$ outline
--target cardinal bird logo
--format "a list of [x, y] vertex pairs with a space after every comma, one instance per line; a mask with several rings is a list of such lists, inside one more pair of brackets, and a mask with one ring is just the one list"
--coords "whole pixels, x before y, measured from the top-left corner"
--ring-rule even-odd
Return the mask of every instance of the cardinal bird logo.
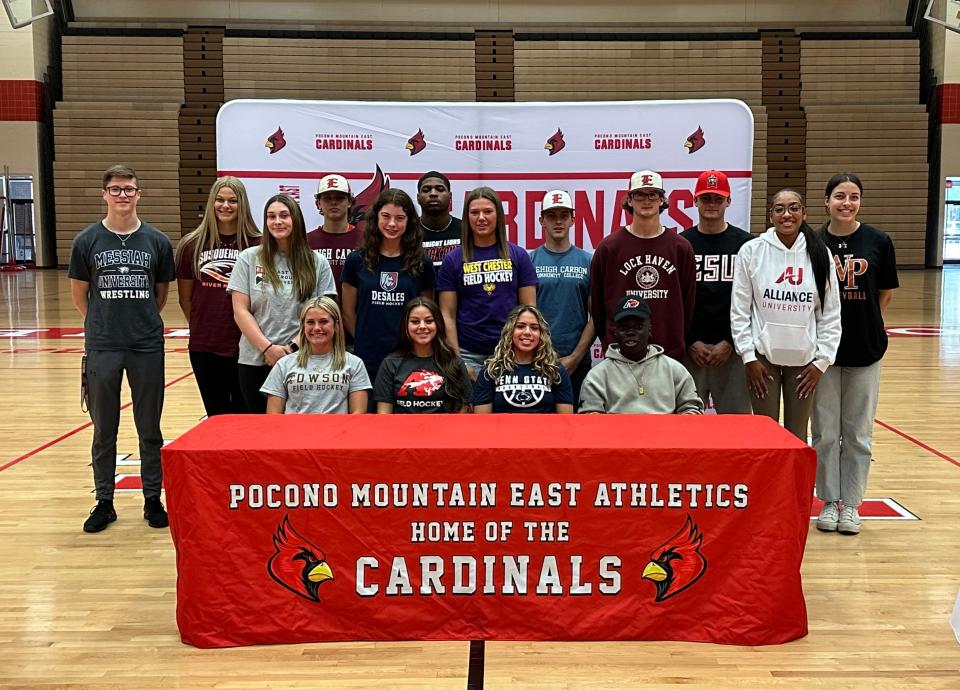
[[286, 143], [283, 131], [279, 126], [276, 131], [267, 138], [265, 145], [271, 155], [276, 153], [285, 147]]
[[688, 150], [688, 154], [692, 154], [701, 149], [706, 143], [702, 127], [697, 127], [699, 128], [685, 139], [683, 146]]
[[405, 148], [409, 151], [411, 156], [413, 156], [424, 150], [427, 144], [422, 129], [418, 129], [417, 133], [410, 137], [407, 141]]
[[565, 143], [562, 132], [559, 128], [550, 138], [548, 138], [544, 147], [549, 151], [549, 156], [552, 156], [558, 153], [565, 147]]
[[326, 562], [323, 552], [300, 535], [289, 523], [289, 518], [285, 516], [272, 540], [276, 551], [267, 564], [268, 572], [276, 582], [297, 595], [314, 602], [319, 602], [319, 588], [322, 583], [333, 579], [332, 570]]
[[703, 536], [693, 519], [688, 515], [684, 526], [667, 541], [651, 553], [651, 560], [644, 568], [642, 578], [653, 581], [656, 586], [655, 602], [660, 602], [676, 595], [690, 587], [704, 575], [708, 564], [700, 549], [703, 540]]
[[384, 190], [390, 188], [390, 182], [389, 177], [382, 172], [381, 168], [377, 165], [376, 170], [369, 185], [356, 195], [354, 203], [350, 211], [348, 222], [356, 226], [362, 236], [363, 223], [363, 219], [367, 211], [372, 205]]

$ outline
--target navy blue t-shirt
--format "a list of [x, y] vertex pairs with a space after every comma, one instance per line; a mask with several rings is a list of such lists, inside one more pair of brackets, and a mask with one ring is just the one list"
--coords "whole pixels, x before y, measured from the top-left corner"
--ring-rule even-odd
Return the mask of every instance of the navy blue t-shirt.
[[434, 290], [436, 281], [435, 270], [432, 261], [425, 256], [421, 256], [421, 274], [415, 278], [402, 269], [402, 258], [381, 256], [373, 272], [364, 266], [359, 249], [347, 255], [342, 274], [342, 282], [357, 289], [357, 310], [354, 339], [354, 354], [362, 358], [372, 381], [384, 358], [393, 350], [397, 342], [402, 314], [406, 302], [427, 290]]
[[489, 378], [486, 368], [482, 369], [475, 384], [473, 401], [474, 405], [483, 405], [492, 403], [494, 413], [555, 413], [557, 404], [573, 404], [571, 381], [566, 370], [562, 365], [557, 367], [561, 380], [555, 384], [535, 371], [532, 364], [518, 364], [515, 371], [503, 374], [494, 381]]

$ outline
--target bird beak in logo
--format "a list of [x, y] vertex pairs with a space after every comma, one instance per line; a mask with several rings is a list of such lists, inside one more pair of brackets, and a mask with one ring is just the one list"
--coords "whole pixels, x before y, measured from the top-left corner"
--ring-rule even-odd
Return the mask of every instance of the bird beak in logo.
[[300, 535], [289, 523], [289, 518], [285, 516], [273, 537], [273, 543], [276, 550], [267, 565], [268, 572], [275, 581], [288, 590], [306, 599], [316, 602], [320, 601], [319, 588], [322, 583], [334, 580], [332, 570], [325, 560], [323, 552]]
[[700, 550], [704, 537], [688, 514], [685, 525], [667, 541], [651, 553], [651, 561], [645, 566], [641, 578], [651, 580], [656, 586], [655, 602], [661, 602], [687, 589], [703, 576], [707, 567], [707, 562]]
[[377, 164], [375, 173], [369, 185], [363, 190], [356, 195], [353, 205], [350, 210], [348, 222], [355, 225], [362, 236], [363, 226], [362, 222], [366, 212], [384, 190], [390, 188], [390, 182], [389, 177], [384, 174]]
[[286, 143], [282, 129], [279, 126], [276, 131], [267, 138], [265, 145], [266, 148], [270, 149], [270, 154], [274, 154], [285, 147]]
[[422, 151], [426, 148], [426, 141], [422, 129], [418, 129], [418, 132], [409, 138], [406, 143], [405, 148], [410, 151], [411, 156], [415, 155]]
[[696, 131], [686, 138], [683, 146], [688, 149], [688, 154], [694, 153], [702, 148], [706, 143], [702, 127], [698, 127]]
[[562, 131], [558, 128], [557, 132], [550, 137], [546, 142], [544, 148], [548, 150], [550, 156], [555, 155], [565, 147], [565, 143]]

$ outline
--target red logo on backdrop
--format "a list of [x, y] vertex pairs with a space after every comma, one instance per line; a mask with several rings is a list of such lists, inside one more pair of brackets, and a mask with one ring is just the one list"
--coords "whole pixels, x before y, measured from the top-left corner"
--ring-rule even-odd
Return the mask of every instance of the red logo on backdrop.
[[289, 517], [284, 517], [273, 538], [273, 543], [276, 550], [267, 563], [267, 569], [271, 577], [279, 584], [300, 597], [319, 603], [319, 588], [322, 583], [333, 580], [332, 570], [325, 560], [324, 553], [296, 531], [290, 524]]
[[284, 185], [282, 184], [278, 186], [278, 193], [283, 194], [289, 195], [294, 199], [299, 202], [300, 198], [301, 191], [299, 185]]
[[554, 155], [560, 151], [565, 147], [565, 143], [562, 131], [559, 129], [549, 138], [547, 140], [544, 148], [548, 150], [550, 156]]
[[279, 126], [276, 131], [267, 138], [265, 145], [265, 147], [269, 149], [269, 154], [275, 154], [286, 146], [286, 143], [283, 131]]
[[685, 590], [691, 586], [705, 574], [707, 567], [707, 562], [700, 550], [703, 540], [703, 536], [693, 519], [688, 515], [684, 526], [674, 535], [651, 553], [651, 560], [645, 567], [641, 577], [653, 581], [656, 586], [655, 602], [661, 602]]
[[434, 372], [424, 370], [420, 370], [411, 373], [399, 388], [398, 395], [404, 397], [411, 395], [417, 397], [427, 397], [437, 392], [442, 388], [444, 380], [442, 376]]
[[792, 285], [800, 285], [803, 281], [803, 267], [787, 267], [777, 280], [774, 283], [779, 284], [785, 281]]
[[425, 149], [427, 144], [422, 129], [418, 129], [417, 133], [410, 137], [407, 141], [405, 148], [410, 151], [411, 156], [418, 154]]
[[698, 126], [697, 130], [687, 137], [683, 144], [684, 148], [688, 149], [688, 154], [692, 154], [704, 147], [706, 142], [702, 128]]
[[362, 232], [363, 220], [366, 212], [384, 190], [390, 188], [390, 182], [389, 177], [384, 174], [378, 164], [372, 179], [369, 185], [356, 195], [354, 203], [350, 211], [348, 222], [356, 226]]

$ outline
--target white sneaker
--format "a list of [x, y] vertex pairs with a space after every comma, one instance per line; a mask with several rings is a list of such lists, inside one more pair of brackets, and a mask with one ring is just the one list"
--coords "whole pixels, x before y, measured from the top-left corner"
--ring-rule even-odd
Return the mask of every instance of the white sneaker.
[[837, 524], [837, 529], [841, 534], [850, 535], [857, 535], [860, 531], [860, 518], [857, 507], [845, 505], [840, 512], [839, 518]]
[[817, 519], [816, 526], [818, 530], [826, 532], [837, 531], [840, 512], [838, 501], [830, 501], [825, 503]]

